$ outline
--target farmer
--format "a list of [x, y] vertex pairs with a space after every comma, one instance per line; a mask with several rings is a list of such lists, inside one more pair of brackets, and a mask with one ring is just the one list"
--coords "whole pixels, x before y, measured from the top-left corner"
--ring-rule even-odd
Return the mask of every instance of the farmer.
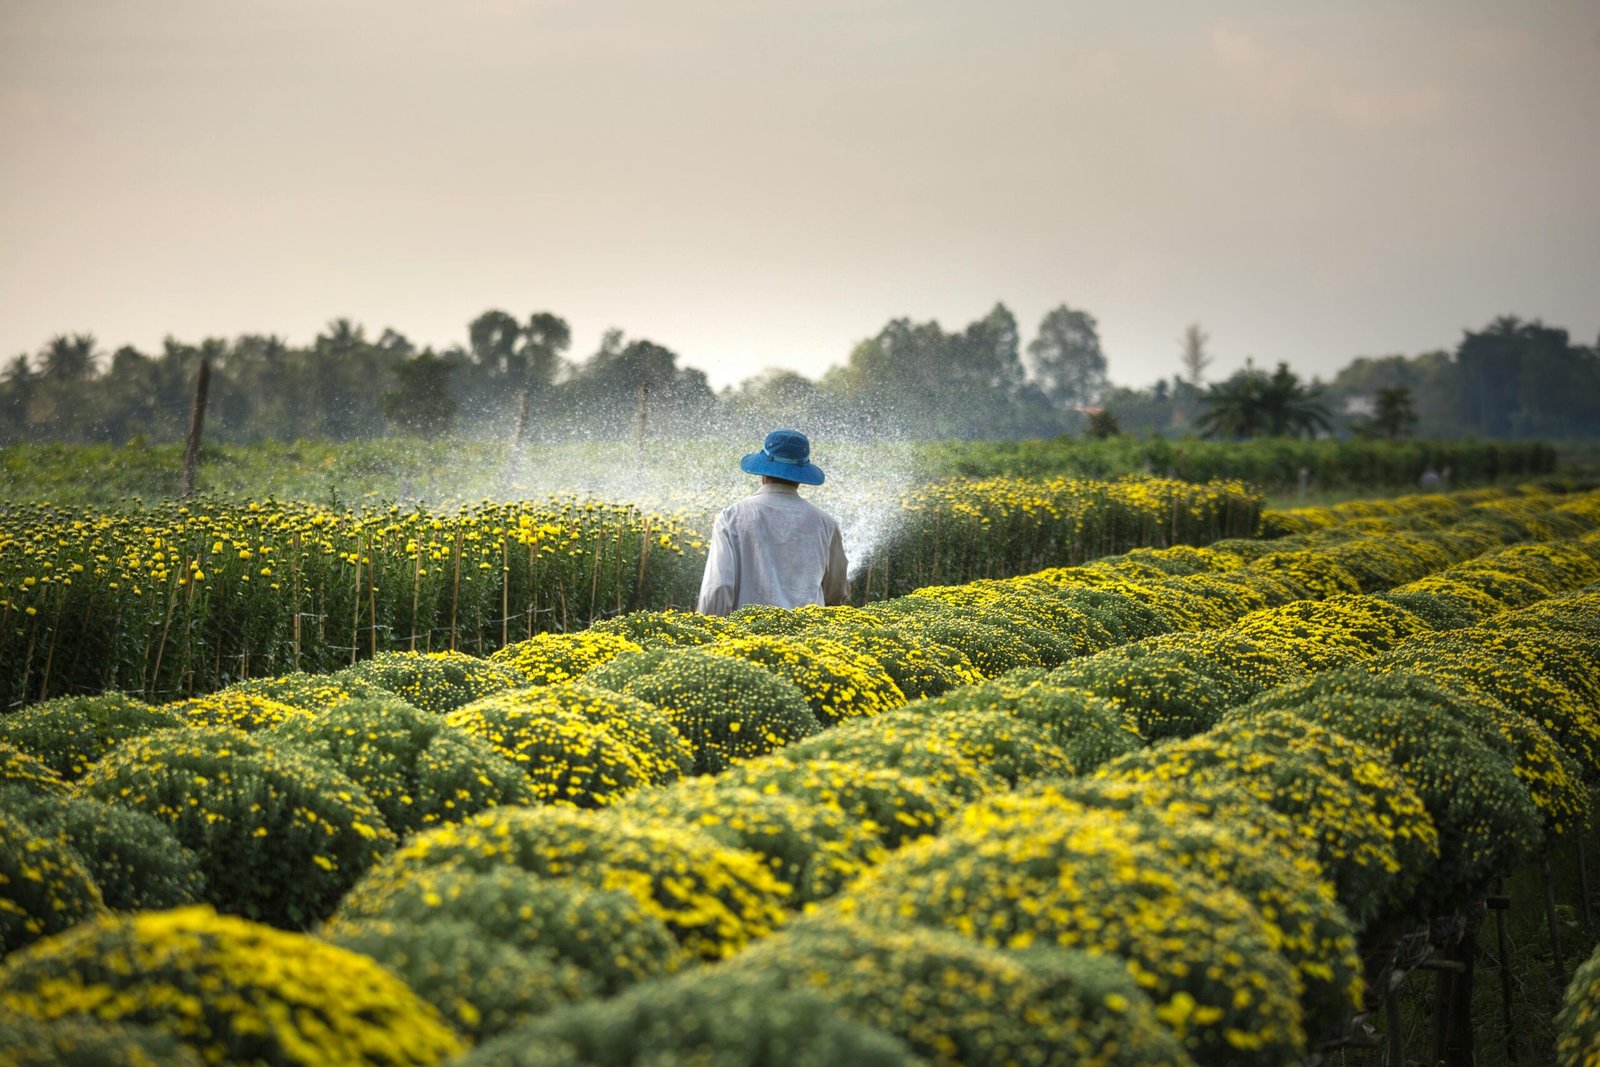
[[847, 565], [838, 524], [832, 517], [798, 495], [798, 485], [822, 485], [825, 473], [810, 462], [810, 440], [798, 431], [779, 429], [767, 434], [761, 451], [745, 455], [739, 463], [744, 472], [762, 477], [758, 491], [721, 511], [714, 524], [696, 610], [707, 615], [726, 615], [740, 607], [755, 604], [789, 608], [809, 604], [841, 604], [848, 593]]

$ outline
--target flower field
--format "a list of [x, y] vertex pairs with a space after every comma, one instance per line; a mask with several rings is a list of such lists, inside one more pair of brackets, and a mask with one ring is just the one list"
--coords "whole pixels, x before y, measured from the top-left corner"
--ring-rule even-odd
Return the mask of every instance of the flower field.
[[[632, 600], [646, 557], [584, 555], [600, 619], [587, 629], [510, 628], [508, 563], [524, 511], [363, 525], [364, 547], [334, 538], [315, 575], [353, 590], [333, 633], [357, 635], [330, 660], [275, 655], [206, 685], [150, 684], [28, 702], [0, 718], [0, 1063], [47, 1063], [88, 1049], [103, 1062], [578, 1064], [717, 1063], [1264, 1065], [1310, 1063], [1327, 1054], [1378, 1064], [1371, 1030], [1396, 1029], [1392, 991], [1417, 967], [1467, 960], [1502, 878], [1592, 837], [1592, 787], [1600, 770], [1600, 495], [1485, 490], [1268, 514], [1269, 541], [1219, 534], [1202, 498], [1119, 501], [1113, 489], [1076, 515], [1042, 485], [996, 484], [960, 498], [924, 497], [918, 550], [888, 561], [879, 598], [837, 608], [748, 609], [718, 620]], [[139, 548], [138, 567], [163, 552], [162, 627], [188, 625], [177, 604], [205, 604], [200, 641], [160, 638], [141, 662], [181, 655], [193, 679], [241, 653], [213, 651], [227, 599], [204, 599], [265, 557], [280, 586], [307, 557], [278, 547], [321, 514], [347, 539], [346, 517], [311, 510], [224, 540], [216, 513], [193, 512], [193, 540]], [[50, 692], [37, 656], [65, 604], [90, 619], [135, 577], [111, 551], [103, 575], [58, 564], [134, 525], [79, 528], [44, 510], [30, 521], [56, 529], [50, 578], [12, 602], [6, 628], [35, 634], [20, 699]], [[477, 639], [376, 645], [379, 592], [406, 578], [406, 543], [428, 534], [445, 557], [415, 550], [437, 610], [461, 559], [488, 564], [478, 598]], [[1557, 1046], [1568, 1064], [1599, 1054], [1600, 982], [1591, 963], [1574, 978]], [[691, 561], [690, 530], [651, 523], [651, 554]], [[1059, 561], [1030, 526], [1089, 530]], [[99, 664], [123, 637], [81, 651], [64, 635], [53, 653]], [[900, 593], [896, 574], [916, 566], [955, 577]], [[1002, 565], [961, 554], [989, 537]], [[1260, 507], [1219, 488], [1220, 510]], [[582, 589], [582, 569], [563, 572], [562, 593]], [[165, 688], [211, 691], [152, 704]]]
[[[328, 672], [387, 651], [467, 651], [481, 656], [544, 631], [568, 632], [635, 609], [691, 608], [703, 568], [710, 511], [664, 516], [634, 507], [566, 497], [534, 503], [478, 503], [447, 510], [383, 508], [335, 510], [301, 503], [214, 501], [114, 508], [22, 506], [0, 512], [0, 695], [8, 706], [59, 695], [115, 689], [161, 699], [212, 691], [235, 680], [299, 671]], [[906, 591], [923, 584], [1020, 573], [1142, 546], [1199, 543], [1254, 534], [1262, 505], [1260, 494], [1239, 483], [1196, 484], [1148, 479], [1106, 483], [1009, 479], [939, 484], [871, 504], [894, 521], [863, 562], [860, 597]]]

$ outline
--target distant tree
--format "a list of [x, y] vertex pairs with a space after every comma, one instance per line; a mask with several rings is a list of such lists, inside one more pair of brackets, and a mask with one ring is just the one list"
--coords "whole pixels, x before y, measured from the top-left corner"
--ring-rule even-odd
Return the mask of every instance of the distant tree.
[[1458, 418], [1466, 429], [1491, 437], [1565, 436], [1592, 435], [1600, 420], [1600, 358], [1593, 349], [1572, 345], [1566, 330], [1546, 327], [1540, 321], [1524, 322], [1513, 316], [1501, 316], [1480, 332], [1467, 331], [1456, 351]]
[[9, 442], [24, 439], [27, 435], [27, 421], [28, 411], [37, 382], [36, 376], [30, 364], [28, 355], [24, 353], [14, 357], [0, 374], [0, 437]]
[[1199, 323], [1195, 322], [1186, 327], [1182, 341], [1181, 361], [1185, 380], [1197, 387], [1202, 384], [1205, 370], [1213, 361], [1213, 357], [1205, 350], [1210, 336], [1203, 331]]
[[1261, 436], [1310, 436], [1331, 430], [1331, 414], [1319, 399], [1320, 387], [1304, 385], [1283, 361], [1270, 376], [1247, 361], [1246, 367], [1224, 382], [1212, 386], [1203, 398], [1206, 409], [1197, 424], [1205, 435], [1233, 438], [1251, 438]]
[[522, 334], [520, 323], [511, 315], [501, 310], [491, 309], [483, 313], [469, 323], [468, 329], [470, 350], [485, 378], [505, 380], [519, 367], [517, 354]]
[[1062, 408], [1076, 408], [1092, 404], [1098, 400], [1107, 386], [1107, 364], [1098, 335], [1096, 320], [1085, 311], [1074, 311], [1064, 304], [1046, 313], [1036, 336], [1028, 345], [1029, 367], [1040, 388], [1053, 403]]
[[565, 319], [547, 312], [532, 313], [523, 333], [524, 340], [522, 351], [523, 381], [526, 386], [537, 391], [547, 390], [555, 382], [562, 368], [564, 354], [571, 345], [571, 330]]
[[430, 348], [390, 368], [396, 384], [382, 394], [381, 402], [384, 414], [391, 424], [405, 432], [432, 439], [449, 432], [459, 409], [450, 385], [456, 365], [434, 353]]
[[1418, 421], [1410, 390], [1402, 385], [1379, 389], [1375, 399], [1375, 409], [1370, 423], [1373, 434], [1387, 438], [1396, 439], [1410, 436]]
[[42, 352], [40, 360], [42, 380], [47, 383], [80, 382], [93, 376], [95, 362], [94, 353], [95, 339], [92, 334], [75, 334], [71, 336], [59, 335], [49, 341]]
[[1109, 409], [1103, 407], [1091, 412], [1086, 432], [1089, 438], [1095, 440], [1103, 440], [1120, 435], [1121, 431], [1117, 419]]

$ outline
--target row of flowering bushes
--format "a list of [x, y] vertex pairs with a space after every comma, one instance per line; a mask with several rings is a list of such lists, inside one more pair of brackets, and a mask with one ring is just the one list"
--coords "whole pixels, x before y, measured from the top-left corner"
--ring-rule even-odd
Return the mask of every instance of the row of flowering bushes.
[[[468, 1041], [476, 1063], [626, 1063], [716, 1049], [729, 1062], [1281, 1063], [1340, 1022], [1362, 995], [1355, 934], [1454, 905], [1545, 835], [1570, 830], [1592, 762], [1582, 762], [1527, 712], [1571, 691], [1552, 714], [1576, 745], [1595, 711], [1570, 645], [1589, 638], [1555, 623], [1594, 616], [1592, 593], [1550, 611], [1547, 597], [1597, 578], [1596, 501], [1522, 497], [1518, 507], [1425, 521], [1367, 520], [1277, 542], [1135, 552], [1115, 561], [919, 593], [862, 609], [748, 610], [727, 621], [669, 612], [628, 614], [581, 634], [535, 636], [484, 658], [387, 654], [331, 675], [285, 675], [157, 709], [118, 697], [51, 701], [0, 720], [4, 780], [44, 811], [86, 805], [73, 830], [25, 813], [4, 827], [7, 885], [29, 886], [0, 917], [0, 1001], [33, 1042], [157, 1043], [173, 1035], [205, 1056], [250, 1062], [433, 1062]], [[1520, 609], [1493, 658], [1524, 663], [1545, 684], [1556, 663], [1571, 677], [1515, 704], [1524, 676], [1507, 673], [1459, 729], [1416, 717], [1474, 668], [1453, 664], [1490, 637], [1470, 627], [1506, 606]], [[109, 810], [139, 816], [149, 852], [189, 857], [184, 870], [155, 869], [131, 843], [116, 866], [149, 902], [115, 903], [87, 857], [120, 836], [89, 837]], [[212, 912], [115, 913], [188, 901], [295, 929], [322, 922], [316, 948]], [[1399, 696], [1369, 665], [1397, 655], [1434, 667]], [[331, 956], [327, 941], [382, 962], [398, 987]], [[326, 973], [315, 1008], [293, 983]], [[395, 1042], [358, 1032], [389, 1018]], [[832, 900], [800, 922], [795, 910]]]
[[[711, 512], [665, 517], [628, 506], [562, 498], [536, 503], [480, 503], [451, 510], [401, 509], [338, 510], [300, 503], [206, 501], [117, 508], [8, 506], [0, 514], [0, 698], [7, 707], [59, 694], [117, 689], [152, 696], [212, 691], [236, 679], [302, 670], [323, 673], [385, 651], [469, 650], [480, 655], [544, 631], [569, 631], [627, 610], [690, 606], [698, 586]], [[860, 584], [860, 597], [975, 576], [1012, 574], [1144, 545], [1192, 544], [1255, 533], [1261, 495], [1239, 483], [1203, 485], [1146, 479], [1107, 483], [1014, 480], [942, 483], [874, 506], [883, 519]]]

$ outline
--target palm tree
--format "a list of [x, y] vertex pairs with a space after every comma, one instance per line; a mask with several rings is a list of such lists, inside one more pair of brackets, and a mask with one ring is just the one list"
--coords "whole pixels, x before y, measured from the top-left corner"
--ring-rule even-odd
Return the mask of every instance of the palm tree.
[[1210, 387], [1202, 400], [1207, 409], [1196, 423], [1207, 437], [1251, 438], [1262, 436], [1310, 436], [1331, 430], [1331, 414], [1319, 399], [1320, 388], [1305, 386], [1283, 361], [1270, 376], [1257, 368], [1248, 360], [1246, 367], [1226, 381]]

